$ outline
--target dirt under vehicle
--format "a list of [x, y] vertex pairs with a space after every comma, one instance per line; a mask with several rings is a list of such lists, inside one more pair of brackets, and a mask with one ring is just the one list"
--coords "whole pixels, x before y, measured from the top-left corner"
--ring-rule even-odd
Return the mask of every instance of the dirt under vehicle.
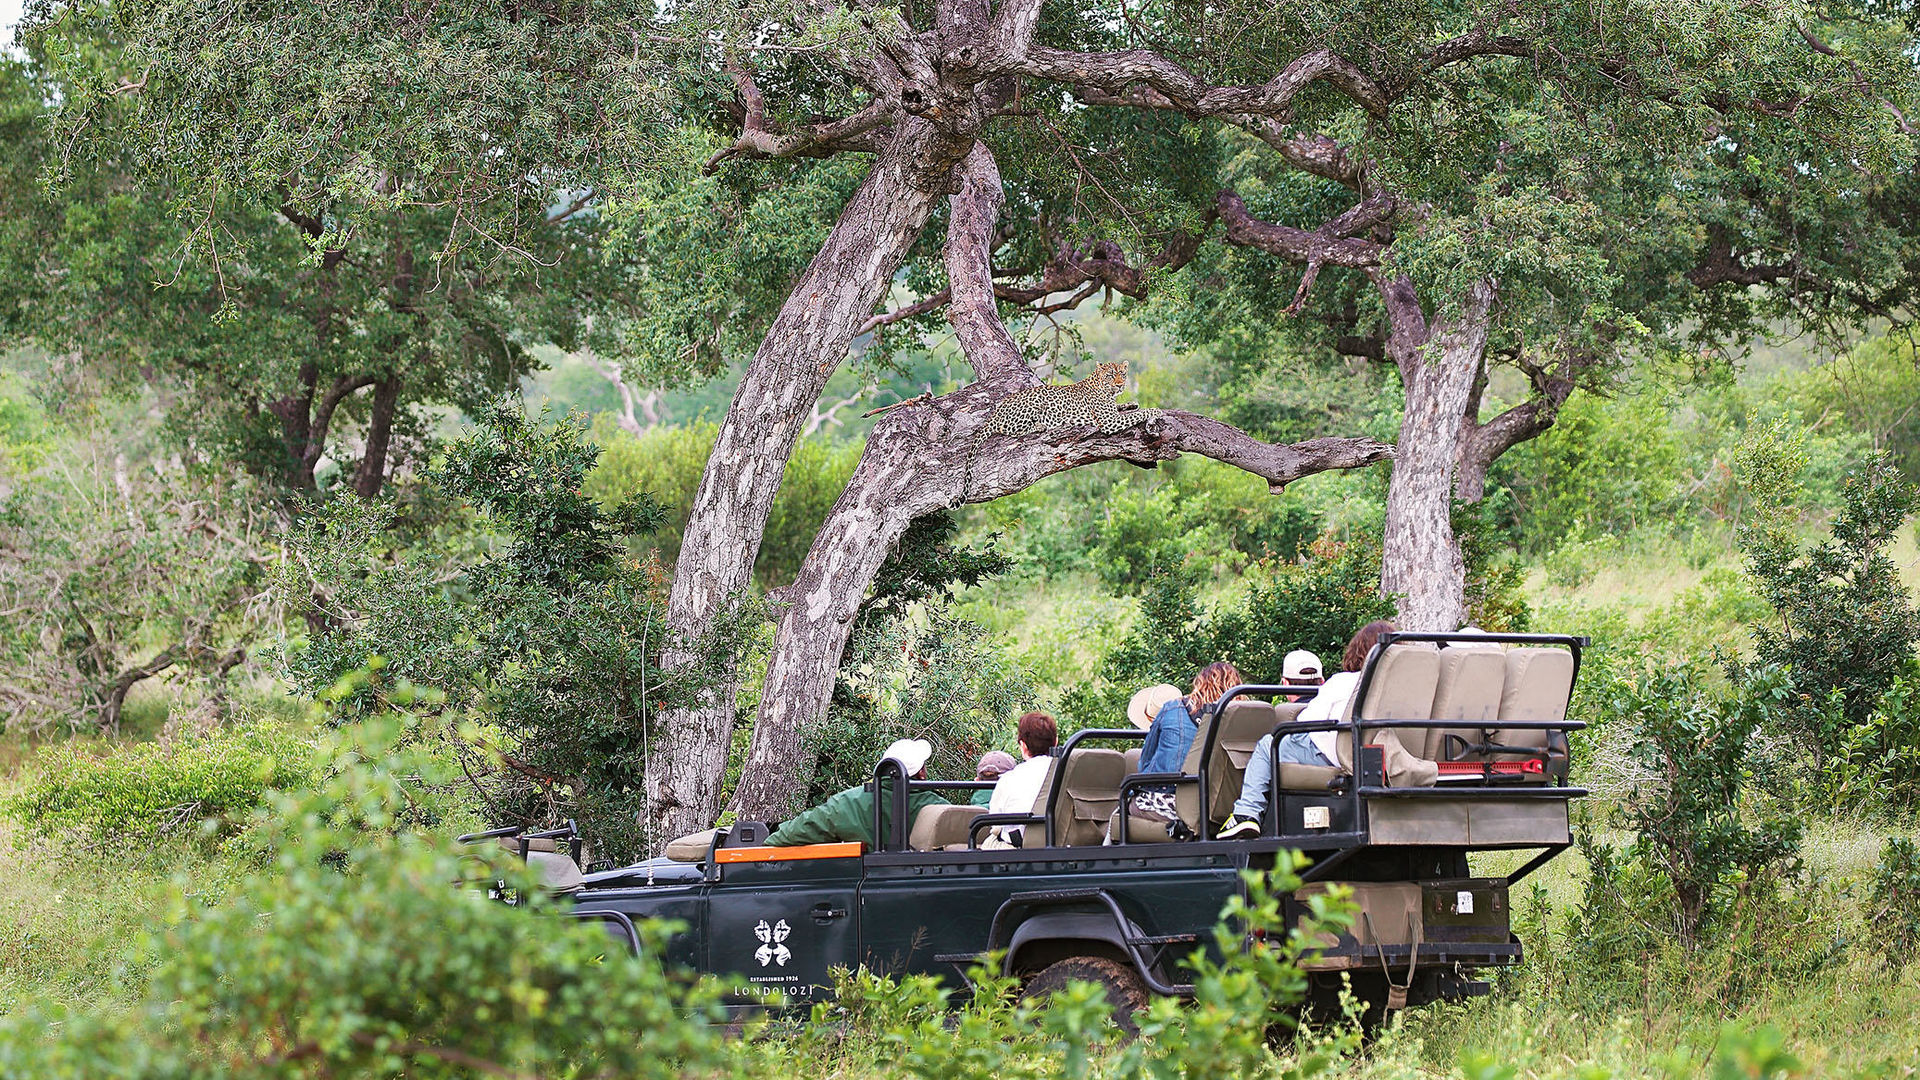
[[[887, 760], [874, 773], [876, 844], [766, 847], [767, 824], [743, 821], [646, 863], [581, 876], [562, 852], [533, 856], [558, 866], [552, 883], [573, 892], [569, 915], [598, 922], [637, 948], [636, 921], [663, 918], [684, 923], [662, 959], [724, 978], [732, 1007], [750, 1009], [777, 993], [798, 1004], [831, 992], [830, 968], [862, 966], [885, 974], [930, 973], [962, 985], [966, 968], [991, 951], [1035, 993], [1084, 977], [1103, 982], [1116, 1005], [1138, 1007], [1149, 994], [1188, 995], [1181, 958], [1214, 945], [1211, 929], [1227, 899], [1243, 888], [1241, 870], [1271, 868], [1281, 849], [1298, 849], [1309, 861], [1293, 899], [1334, 882], [1349, 885], [1359, 909], [1352, 930], [1306, 963], [1316, 994], [1337, 993], [1343, 973], [1375, 1008], [1484, 994], [1482, 973], [1521, 962], [1522, 946], [1509, 927], [1510, 888], [1570, 844], [1569, 803], [1586, 792], [1568, 783], [1567, 710], [1586, 639], [1559, 635], [1393, 633], [1367, 659], [1348, 717], [1315, 725], [1297, 719], [1315, 687], [1239, 686], [1203, 719], [1181, 775], [1134, 772], [1144, 731], [1080, 730], [1055, 750], [1050, 775], [1029, 815], [991, 815], [972, 805], [935, 805], [906, 820], [908, 791], [933, 788], [963, 799], [984, 782], [909, 781]], [[1342, 766], [1319, 767], [1277, 762], [1261, 836], [1216, 840], [1260, 736], [1302, 730], [1335, 730]], [[1173, 784], [1185, 829], [1122, 814], [1129, 791], [1146, 784]], [[1474, 876], [1468, 857], [1476, 852], [1537, 850], [1504, 876]], [[982, 838], [1003, 824], [1024, 826], [1024, 847], [984, 850]], [[525, 851], [554, 843], [514, 838]], [[892, 807], [885, 832], [880, 827], [882, 800]]]

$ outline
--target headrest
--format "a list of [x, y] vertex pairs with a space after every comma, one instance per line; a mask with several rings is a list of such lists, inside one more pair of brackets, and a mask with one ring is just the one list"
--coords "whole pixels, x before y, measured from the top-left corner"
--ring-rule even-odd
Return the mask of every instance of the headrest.
[[712, 847], [718, 829], [709, 829], [678, 838], [669, 842], [663, 852], [666, 857], [677, 862], [699, 862], [706, 858]]
[[1489, 725], [1499, 717], [1507, 668], [1506, 653], [1497, 647], [1472, 645], [1465, 647], [1448, 647], [1440, 652], [1438, 681], [1431, 715], [1433, 719]]

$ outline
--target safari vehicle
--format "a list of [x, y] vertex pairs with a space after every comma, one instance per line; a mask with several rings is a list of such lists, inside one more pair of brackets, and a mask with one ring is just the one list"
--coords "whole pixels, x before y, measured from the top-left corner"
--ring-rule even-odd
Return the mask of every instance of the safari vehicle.
[[[1282, 849], [1299, 849], [1309, 860], [1291, 904], [1304, 914], [1303, 897], [1336, 882], [1349, 886], [1359, 909], [1352, 930], [1306, 962], [1316, 994], [1337, 995], [1343, 973], [1374, 1010], [1486, 993], [1482, 973], [1521, 962], [1522, 946], [1508, 926], [1512, 886], [1570, 844], [1569, 803], [1585, 791], [1568, 785], [1567, 708], [1586, 639], [1558, 635], [1396, 633], [1385, 636], [1366, 661], [1349, 717], [1312, 726], [1297, 719], [1316, 687], [1235, 686], [1202, 721], [1181, 775], [1138, 775], [1139, 729], [1082, 730], [1055, 749], [1050, 776], [1029, 814], [993, 815], [971, 805], [935, 805], [907, 821], [908, 793], [929, 788], [965, 795], [985, 782], [909, 781], [895, 762], [883, 761], [873, 776], [877, 843], [768, 847], [766, 823], [743, 822], [670, 846], [670, 857], [574, 878], [559, 858], [545, 859], [552, 884], [572, 890], [571, 917], [594, 920], [637, 949], [636, 921], [665, 918], [685, 924], [662, 959], [726, 979], [731, 1007], [749, 1009], [775, 996], [800, 1004], [831, 992], [830, 968], [862, 966], [885, 974], [930, 973], [964, 987], [964, 971], [990, 952], [1035, 995], [1077, 978], [1102, 982], [1117, 1008], [1136, 1009], [1151, 995], [1190, 995], [1182, 958], [1215, 945], [1211, 929], [1228, 898], [1243, 889], [1241, 871], [1269, 869]], [[1336, 730], [1343, 768], [1277, 762], [1261, 836], [1220, 841], [1214, 835], [1240, 793], [1243, 771], [1261, 735]], [[1184, 829], [1121, 814], [1125, 794], [1142, 784], [1173, 783]], [[1001, 825], [1024, 826], [1024, 847], [985, 850], [982, 838]], [[1473, 872], [1473, 853], [1529, 850], [1536, 856], [1506, 855], [1504, 875]], [[1394, 783], [1386, 761], [1412, 764], [1422, 783]], [[518, 845], [560, 855], [558, 837]], [[880, 830], [881, 797], [891, 801], [890, 828]]]

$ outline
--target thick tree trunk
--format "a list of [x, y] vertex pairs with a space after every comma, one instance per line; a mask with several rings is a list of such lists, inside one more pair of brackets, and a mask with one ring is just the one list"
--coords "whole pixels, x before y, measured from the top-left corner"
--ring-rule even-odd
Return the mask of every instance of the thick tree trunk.
[[1428, 326], [1410, 281], [1402, 277], [1382, 281], [1380, 289], [1390, 317], [1389, 352], [1401, 372], [1406, 403], [1388, 493], [1383, 540], [1382, 592], [1399, 597], [1399, 624], [1404, 630], [1457, 630], [1465, 616], [1463, 558], [1451, 525], [1454, 467], [1459, 458], [1463, 416], [1484, 358], [1495, 290], [1489, 282], [1477, 283], [1460, 304], [1459, 311]]
[[380, 493], [386, 476], [386, 467], [390, 449], [393, 423], [396, 417], [401, 381], [398, 375], [391, 375], [375, 383], [365, 449], [354, 485], [356, 493], [363, 499], [372, 499]]
[[[972, 142], [943, 134], [918, 118], [902, 117], [861, 187], [843, 210], [825, 244], [801, 276], [748, 367], [719, 432], [691, 510], [669, 603], [669, 621], [676, 643], [664, 658], [669, 669], [690, 667], [700, 658], [703, 643], [730, 605], [749, 587], [751, 571], [779, 479], [806, 418], [830, 375], [844, 359], [858, 328], [873, 312], [948, 185], [948, 174]], [[718, 810], [733, 721], [735, 681], [730, 670], [713, 680], [699, 706], [666, 713], [649, 755], [646, 782], [650, 833], [656, 840], [710, 826]]]

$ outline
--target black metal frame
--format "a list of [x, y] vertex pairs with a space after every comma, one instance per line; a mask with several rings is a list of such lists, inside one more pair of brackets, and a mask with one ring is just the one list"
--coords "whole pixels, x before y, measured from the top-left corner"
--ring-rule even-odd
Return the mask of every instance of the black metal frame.
[[458, 836], [457, 842], [464, 844], [476, 843], [486, 840], [512, 837], [519, 839], [518, 854], [523, 862], [527, 861], [531, 848], [531, 841], [542, 839], [567, 839], [569, 848], [569, 856], [577, 865], [581, 856], [583, 842], [574, 819], [568, 819], [563, 826], [553, 829], [529, 833], [525, 831], [527, 826], [511, 826]]
[[[873, 833], [878, 851], [907, 851], [911, 823], [906, 820], [910, 794], [914, 791], [939, 790], [991, 790], [996, 782], [975, 780], [963, 781], [913, 780], [905, 776], [903, 765], [887, 757], [876, 765], [873, 777], [868, 786], [875, 792], [873, 816]], [[891, 835], [882, 836], [881, 800], [884, 796], [893, 808]], [[897, 778], [898, 782], [891, 784], [882, 795], [882, 784]]]

